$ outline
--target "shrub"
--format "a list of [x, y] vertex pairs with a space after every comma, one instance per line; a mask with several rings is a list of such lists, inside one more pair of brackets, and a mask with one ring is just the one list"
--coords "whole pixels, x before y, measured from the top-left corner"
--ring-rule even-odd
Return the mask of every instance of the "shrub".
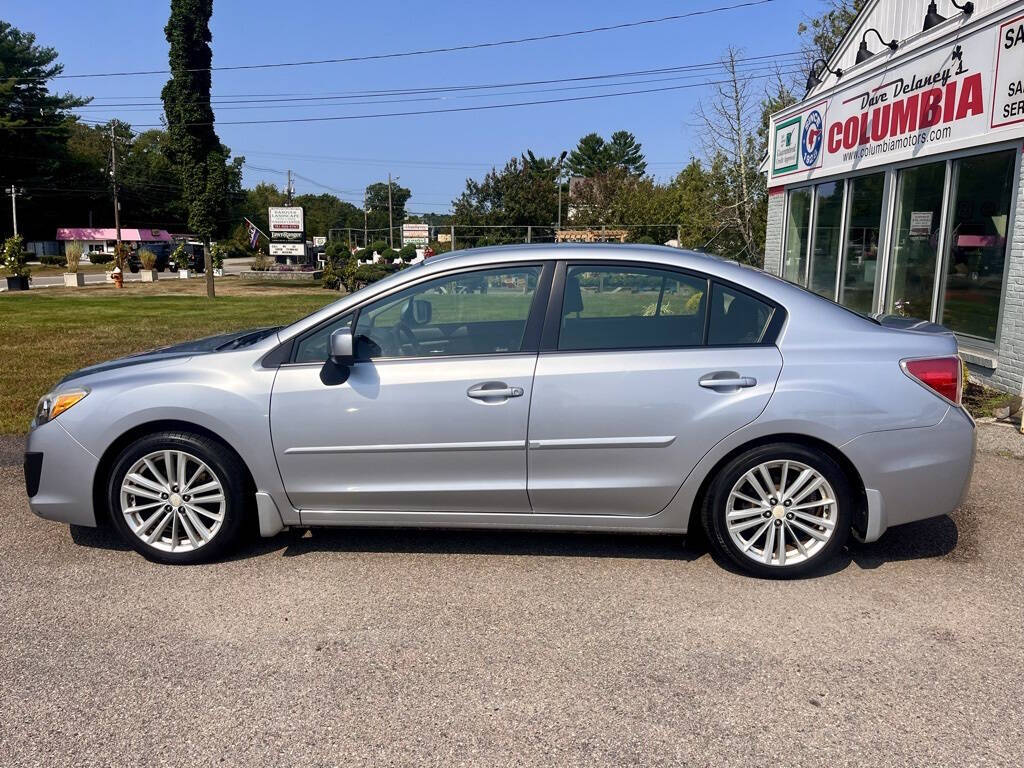
[[379, 240], [371, 243], [368, 247], [371, 252], [381, 253], [385, 250], [389, 248], [387, 240]]
[[113, 259], [113, 254], [102, 251], [89, 253], [90, 262], [96, 264], [105, 264], [110, 263]]
[[357, 267], [354, 273], [354, 279], [356, 283], [364, 285], [375, 282], [387, 276], [388, 270], [384, 269], [378, 264], [372, 265], [361, 265]]
[[174, 262], [175, 266], [178, 270], [187, 269], [189, 262], [188, 254], [184, 244], [179, 244], [172, 253], [170, 260]]
[[399, 251], [389, 248], [385, 248], [384, 250], [380, 252], [381, 256], [381, 261], [385, 262], [386, 264], [391, 265], [394, 260], [399, 257]]
[[251, 270], [256, 271], [268, 271], [272, 268], [273, 263], [266, 254], [259, 252], [253, 259], [251, 265]]
[[82, 243], [74, 241], [65, 246], [65, 261], [67, 269], [69, 273], [77, 273], [83, 253], [83, 248]]
[[156, 254], [151, 250], [147, 248], [142, 248], [138, 253], [139, 260], [143, 268], [147, 270], [151, 270], [155, 268], [157, 260]]
[[372, 259], [373, 255], [373, 251], [369, 248], [364, 248], [356, 251], [354, 255], [355, 258], [360, 261]]
[[637, 244], [641, 244], [656, 245], [657, 243], [654, 239], [646, 235], [642, 235], [637, 237], [631, 238], [630, 242]]
[[129, 266], [130, 251], [127, 245], [123, 241], [115, 246], [114, 259], [116, 263], [116, 267], [122, 271], [122, 273], [128, 270]]
[[406, 244], [397, 252], [404, 262], [408, 263], [416, 258], [416, 247], [412, 244]]
[[27, 255], [24, 251], [23, 238], [19, 235], [15, 235], [8, 238], [3, 244], [2, 263], [3, 267], [7, 274], [12, 277], [29, 277], [30, 271], [26, 264], [27, 260]]
[[324, 289], [339, 290], [341, 283], [341, 277], [332, 259], [328, 258], [323, 269], [321, 284]]
[[44, 255], [39, 256], [39, 260], [42, 265], [55, 266], [61, 266], [65, 265], [65, 258], [58, 255]]

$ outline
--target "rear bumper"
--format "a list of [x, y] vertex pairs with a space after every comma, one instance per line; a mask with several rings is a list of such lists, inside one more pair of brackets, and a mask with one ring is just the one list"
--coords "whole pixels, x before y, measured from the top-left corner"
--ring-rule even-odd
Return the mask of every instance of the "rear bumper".
[[92, 490], [98, 459], [77, 442], [58, 422], [51, 422], [35, 429], [30, 433], [26, 449], [25, 466], [26, 489], [29, 494], [29, 506], [35, 514], [42, 518], [84, 526], [96, 526], [96, 520], [92, 500]]
[[961, 504], [968, 490], [975, 457], [976, 433], [973, 420], [961, 409], [951, 407], [940, 422], [930, 427], [872, 432], [858, 437], [840, 448], [858, 469], [865, 486], [868, 504], [868, 524], [859, 537], [868, 542], [876, 540], [890, 527], [950, 513]]

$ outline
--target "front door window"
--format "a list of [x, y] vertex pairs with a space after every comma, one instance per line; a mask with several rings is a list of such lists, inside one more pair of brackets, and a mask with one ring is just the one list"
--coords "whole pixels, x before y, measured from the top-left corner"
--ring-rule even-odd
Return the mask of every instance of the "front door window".
[[827, 298], [834, 298], [839, 254], [844, 186], [842, 181], [816, 185], [815, 192], [817, 198], [809, 288], [814, 292]]
[[787, 226], [783, 270], [783, 277], [789, 281], [803, 285], [806, 283], [806, 271], [812, 191], [808, 186], [790, 191], [789, 196]]
[[878, 253], [880, 237], [885, 174], [880, 173], [852, 178], [849, 183], [849, 205], [844, 269], [839, 302], [844, 306], [867, 315], [874, 311], [877, 276]]
[[943, 192], [946, 168], [945, 161], [900, 170], [898, 177], [897, 202], [888, 307], [888, 311], [898, 315], [930, 320], [936, 276], [936, 266], [941, 229]]

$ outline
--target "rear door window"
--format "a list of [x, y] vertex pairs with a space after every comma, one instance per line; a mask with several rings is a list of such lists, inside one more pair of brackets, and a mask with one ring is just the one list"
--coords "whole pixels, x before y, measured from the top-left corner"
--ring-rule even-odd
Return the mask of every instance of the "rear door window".
[[707, 279], [673, 271], [637, 266], [576, 265], [568, 267], [565, 281], [558, 346], [559, 350], [600, 350], [685, 347], [702, 345], [707, 305]]
[[762, 343], [774, 311], [772, 306], [744, 292], [727, 287], [716, 282], [712, 288], [708, 337], [708, 346], [731, 346], [754, 345]]

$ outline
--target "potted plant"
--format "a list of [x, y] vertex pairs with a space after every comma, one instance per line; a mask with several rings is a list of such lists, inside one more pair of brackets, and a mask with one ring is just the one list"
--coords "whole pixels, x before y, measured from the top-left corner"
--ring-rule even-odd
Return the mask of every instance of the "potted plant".
[[84, 286], [85, 282], [83, 273], [79, 272], [79, 267], [82, 257], [84, 248], [80, 242], [74, 241], [65, 246], [65, 259], [67, 272], [63, 274], [65, 287], [79, 287]]
[[141, 282], [155, 282], [158, 278], [158, 273], [156, 269], [157, 257], [153, 251], [147, 248], [142, 248], [137, 255], [141, 264], [140, 276]]
[[9, 291], [29, 290], [30, 271], [26, 264], [26, 256], [21, 236], [15, 234], [4, 242], [2, 257], [2, 264], [7, 276], [7, 286]]
[[210, 246], [210, 258], [214, 271], [214, 276], [221, 277], [224, 273], [223, 267], [224, 261], [224, 252], [222, 248], [216, 244]]
[[184, 244], [180, 244], [172, 254], [172, 258], [178, 270], [180, 279], [190, 279], [190, 271], [188, 268], [188, 255]]

